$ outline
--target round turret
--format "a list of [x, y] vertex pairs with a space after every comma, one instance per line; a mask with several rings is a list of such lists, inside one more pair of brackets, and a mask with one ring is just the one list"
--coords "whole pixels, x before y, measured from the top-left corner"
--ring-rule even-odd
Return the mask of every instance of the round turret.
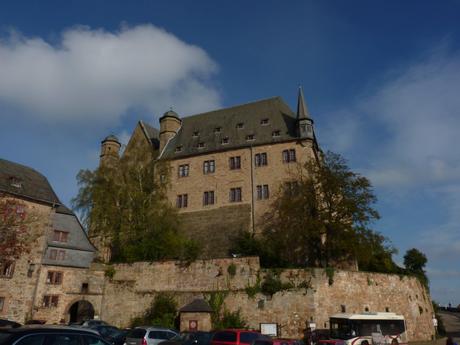
[[101, 143], [100, 165], [104, 165], [114, 163], [119, 160], [119, 153], [121, 146], [121, 144], [118, 139], [115, 135], [108, 135]]
[[171, 109], [166, 112], [163, 115], [159, 120], [160, 122], [160, 152], [164, 148], [167, 142], [173, 137], [174, 137], [181, 126], [182, 122], [177, 113]]

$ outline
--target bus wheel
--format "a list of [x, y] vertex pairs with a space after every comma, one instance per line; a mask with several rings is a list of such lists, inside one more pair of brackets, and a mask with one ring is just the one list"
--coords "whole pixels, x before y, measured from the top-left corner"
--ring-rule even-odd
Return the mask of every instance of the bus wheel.
[[392, 345], [399, 345], [399, 343], [397, 339], [392, 339], [391, 344]]
[[363, 340], [365, 341], [362, 341], [360, 345], [369, 345], [369, 342], [367, 340]]

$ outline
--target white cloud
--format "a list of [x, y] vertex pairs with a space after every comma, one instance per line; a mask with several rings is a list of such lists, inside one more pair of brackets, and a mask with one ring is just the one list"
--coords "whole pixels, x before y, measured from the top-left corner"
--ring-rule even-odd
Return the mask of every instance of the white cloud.
[[118, 32], [109, 32], [102, 30], [93, 30], [87, 27], [75, 27], [62, 33], [58, 44], [52, 44], [41, 38], [24, 36], [13, 32], [0, 41], [0, 102], [19, 109], [28, 116], [51, 122], [81, 122], [89, 120], [107, 123], [118, 119], [126, 112], [134, 108], [145, 109], [157, 115], [162, 113], [172, 106], [180, 113], [189, 114], [218, 107], [220, 103], [219, 95], [211, 81], [217, 70], [217, 65], [203, 49], [186, 43], [164, 30], [151, 25], [140, 25], [133, 27], [122, 27]]

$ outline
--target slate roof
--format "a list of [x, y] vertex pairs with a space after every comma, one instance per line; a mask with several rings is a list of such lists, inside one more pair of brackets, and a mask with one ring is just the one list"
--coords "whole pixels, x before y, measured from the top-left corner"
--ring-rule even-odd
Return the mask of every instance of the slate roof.
[[[168, 142], [160, 158], [172, 159], [212, 152], [287, 141], [296, 139], [296, 116], [285, 102], [279, 97], [267, 99], [232, 107], [195, 115], [182, 118], [182, 125], [175, 137]], [[228, 138], [228, 144], [222, 144], [223, 138]], [[273, 136], [273, 132], [279, 132], [279, 136]], [[251, 135], [253, 136], [253, 140], [248, 140]], [[238, 124], [242, 124], [242, 128], [238, 128]]]
[[204, 299], [195, 299], [190, 303], [183, 307], [178, 311], [182, 312], [213, 312], [213, 310], [209, 305]]
[[154, 148], [158, 148], [159, 146], [159, 130], [153, 127], [142, 121], [139, 121], [140, 124], [143, 129], [145, 134], [148, 138], [150, 141], [150, 142]]
[[6, 193], [24, 197], [37, 201], [44, 202], [51, 204], [61, 204], [47, 179], [42, 174], [31, 168], [23, 165], [6, 160], [0, 158], [0, 192], [4, 192]]

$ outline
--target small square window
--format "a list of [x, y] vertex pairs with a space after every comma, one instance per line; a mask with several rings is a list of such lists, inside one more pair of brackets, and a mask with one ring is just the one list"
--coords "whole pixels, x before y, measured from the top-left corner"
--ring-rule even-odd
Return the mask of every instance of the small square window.
[[237, 129], [243, 129], [244, 127], [244, 123], [238, 123], [236, 126]]
[[264, 166], [268, 165], [267, 154], [268, 153], [259, 153], [255, 155], [255, 166], [258, 167]]
[[181, 152], [182, 150], [182, 146], [177, 146], [175, 150], [175, 152]]
[[272, 132], [272, 137], [280, 137], [280, 131], [278, 130], [276, 130]]
[[234, 157], [230, 157], [229, 162], [230, 169], [233, 170], [241, 169], [241, 158], [240, 156], [236, 156]]
[[255, 140], [255, 136], [252, 134], [248, 135], [247, 134], [246, 139], [247, 141], [251, 141]]
[[214, 133], [216, 134], [221, 133], [221, 127], [217, 127], [214, 129]]
[[200, 149], [205, 148], [205, 143], [203, 142], [199, 142], [201, 143], [198, 143], [197, 147]]
[[14, 261], [3, 261], [5, 262], [0, 262], [0, 277], [10, 278], [13, 276], [14, 270]]
[[223, 138], [222, 137], [221, 144], [224, 145], [229, 143], [229, 138], [227, 137]]
[[22, 182], [19, 178], [13, 177], [11, 177], [10, 180], [10, 186], [15, 187], [13, 188], [18, 188], [18, 189], [22, 188]]
[[196, 138], [197, 137], [199, 136], [199, 131], [194, 131], [192, 136]]
[[242, 200], [242, 188], [240, 187], [236, 187], [238, 188], [231, 188], [230, 190], [229, 197], [229, 201], [232, 202], [241, 202]]
[[214, 173], [215, 171], [215, 160], [208, 160], [203, 162], [203, 173], [206, 174]]
[[189, 176], [189, 165], [187, 164], [182, 164], [184, 165], [179, 165], [178, 172], [178, 176], [181, 177], [185, 177]]
[[176, 207], [179, 208], [184, 208], [188, 207], [188, 194], [181, 194], [177, 196], [176, 203]]
[[295, 149], [291, 149], [287, 150], [284, 150], [282, 153], [283, 163], [297, 162], [296, 161], [296, 153]]
[[262, 125], [268, 125], [269, 123], [269, 119], [267, 118], [263, 119], [260, 121], [261, 126]]
[[205, 206], [209, 205], [213, 205], [215, 203], [214, 192], [215, 191], [205, 191], [203, 195], [203, 205]]
[[89, 292], [89, 284], [87, 283], [82, 283], [81, 291], [84, 295], [85, 294]]
[[256, 186], [257, 194], [257, 200], [262, 200], [269, 199], [269, 189], [268, 185], [258, 185]]

